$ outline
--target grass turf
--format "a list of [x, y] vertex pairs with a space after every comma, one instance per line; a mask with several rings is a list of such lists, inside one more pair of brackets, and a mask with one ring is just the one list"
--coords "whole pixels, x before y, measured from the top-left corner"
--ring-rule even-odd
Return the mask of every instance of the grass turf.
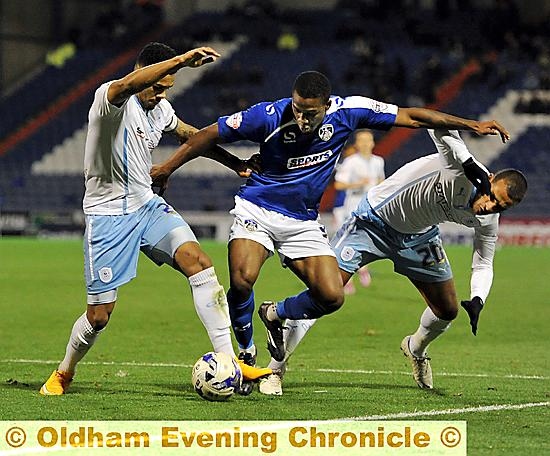
[[[481, 317], [477, 337], [471, 336], [467, 315], [462, 309], [452, 328], [430, 347], [436, 389], [422, 392], [413, 382], [407, 361], [398, 349], [402, 336], [414, 332], [424, 306], [418, 293], [406, 279], [395, 274], [389, 261], [372, 264], [373, 285], [348, 297], [342, 310], [321, 320], [311, 331], [293, 357], [285, 380], [283, 397], [267, 397], [255, 392], [251, 397], [234, 397], [227, 403], [206, 403], [193, 392], [190, 380], [190, 366], [211, 346], [195, 313], [187, 281], [166, 266], [158, 268], [142, 256], [137, 278], [119, 290], [118, 303], [108, 328], [83, 361], [68, 395], [60, 397], [40, 397], [36, 391], [61, 359], [73, 321], [85, 310], [85, 297], [81, 242], [77, 240], [49, 240], [0, 238], [0, 311], [2, 315], [0, 365], [1, 420], [308, 420], [405, 414], [405, 419], [467, 420], [469, 454], [500, 454], [513, 455], [550, 454], [548, 435], [549, 406], [509, 410], [485, 411], [476, 407], [549, 402], [550, 382], [548, 286], [544, 285], [550, 250], [531, 248], [502, 248], [496, 253], [494, 287]], [[267, 262], [256, 285], [256, 301], [279, 299], [303, 290], [300, 282], [274, 258]], [[459, 298], [468, 297], [471, 251], [464, 247], [448, 247], [447, 252], [453, 265]], [[226, 245], [204, 241], [204, 249], [211, 255], [222, 283], [227, 285]], [[263, 325], [255, 320], [260, 365], [268, 362]], [[411, 412], [453, 410], [458, 413], [407, 418]]]

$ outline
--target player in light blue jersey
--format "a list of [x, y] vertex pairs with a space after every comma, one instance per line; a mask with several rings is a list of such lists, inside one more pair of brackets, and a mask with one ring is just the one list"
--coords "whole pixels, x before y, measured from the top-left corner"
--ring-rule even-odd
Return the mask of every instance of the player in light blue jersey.
[[[433, 389], [432, 371], [427, 351], [428, 345], [448, 329], [458, 312], [458, 304], [452, 272], [440, 238], [438, 224], [447, 221], [474, 228], [474, 232], [470, 300], [461, 302], [469, 315], [473, 334], [477, 332], [478, 318], [491, 288], [493, 277], [493, 262], [498, 230], [499, 213], [519, 203], [523, 198], [527, 189], [527, 181], [520, 171], [510, 169], [500, 171], [490, 176], [483, 167], [475, 162], [457, 131], [439, 130], [429, 132], [439, 153], [424, 156], [404, 165], [391, 176], [365, 193], [359, 203], [331, 241], [339, 266], [344, 284], [363, 266], [379, 259], [388, 259], [393, 262], [395, 272], [406, 276], [418, 290], [427, 304], [415, 333], [408, 335], [402, 340], [401, 349], [411, 363], [415, 381], [420, 388]], [[260, 384], [260, 391], [265, 394], [282, 395], [282, 375], [286, 368], [286, 362], [314, 322], [310, 320], [287, 320], [285, 324], [289, 329], [285, 332], [285, 359], [281, 362], [272, 359], [270, 366], [276, 372]], [[307, 291], [291, 299], [295, 301], [311, 299]], [[485, 178], [489, 188], [482, 190], [475, 186], [482, 187], [480, 178]], [[288, 307], [288, 302], [282, 301], [277, 307]]]
[[341, 308], [344, 300], [343, 286], [336, 259], [329, 245], [325, 229], [318, 221], [320, 199], [329, 181], [343, 146], [354, 130], [364, 128], [386, 130], [394, 126], [413, 128], [440, 127], [472, 130], [479, 134], [501, 135], [504, 141], [509, 133], [495, 121], [480, 122], [461, 118], [423, 108], [402, 108], [360, 96], [343, 97], [331, 95], [330, 81], [320, 72], [308, 71], [297, 76], [290, 97], [272, 102], [262, 102], [230, 116], [220, 117], [216, 123], [201, 130], [177, 150], [168, 160], [152, 169], [153, 181], [161, 186], [166, 186], [168, 178], [179, 166], [211, 149], [214, 144], [247, 140], [260, 143], [261, 172], [252, 174], [235, 198], [234, 219], [229, 241], [230, 288], [227, 294], [233, 329], [241, 351], [241, 358], [253, 365], [257, 349], [253, 343], [252, 318], [254, 307], [253, 287], [264, 262], [277, 250], [284, 265], [290, 269], [309, 287], [312, 299], [303, 305], [303, 300], [284, 307], [287, 314], [281, 315], [273, 303], [266, 302], [260, 306], [259, 315], [268, 329], [268, 348], [273, 358], [281, 360], [285, 357], [281, 319], [317, 318]]
[[[74, 323], [64, 358], [39, 391], [44, 395], [63, 395], [72, 381], [78, 363], [88, 351], [105, 328], [116, 303], [118, 288], [136, 277], [138, 257], [141, 251], [157, 264], [167, 264], [188, 277], [196, 310], [206, 329], [214, 350], [234, 355], [231, 339], [230, 322], [224, 290], [220, 285], [210, 259], [202, 250], [188, 224], [160, 196], [153, 194], [149, 172], [152, 165], [151, 154], [165, 132], [174, 134], [182, 143], [198, 130], [181, 121], [166, 98], [166, 93], [174, 84], [174, 73], [184, 67], [196, 67], [220, 57], [216, 51], [208, 47], [200, 47], [179, 56], [172, 48], [160, 43], [150, 43], [142, 49], [133, 72], [120, 79], [102, 84], [97, 90], [90, 110], [84, 162], [86, 187], [83, 204], [86, 221], [84, 240], [85, 272], [88, 296], [86, 312]], [[248, 175], [248, 164], [223, 151], [217, 151], [217, 159], [244, 177]], [[243, 376], [252, 379], [270, 373], [270, 369], [258, 369], [243, 365]]]

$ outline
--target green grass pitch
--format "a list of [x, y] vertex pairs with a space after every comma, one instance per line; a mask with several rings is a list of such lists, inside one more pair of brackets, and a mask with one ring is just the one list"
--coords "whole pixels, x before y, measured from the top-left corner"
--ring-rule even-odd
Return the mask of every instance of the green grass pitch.
[[[190, 367], [201, 354], [210, 350], [208, 339], [194, 311], [186, 279], [167, 267], [158, 268], [141, 256], [137, 278], [119, 290], [119, 298], [109, 326], [80, 366], [69, 393], [61, 397], [41, 397], [37, 391], [62, 357], [73, 321], [85, 310], [85, 297], [81, 242], [77, 240], [47, 240], [0, 238], [0, 395], [0, 420], [306, 420], [381, 416], [390, 419], [397, 414], [405, 419], [467, 420], [469, 454], [482, 455], [496, 454], [515, 455], [550, 454], [549, 426], [550, 420], [550, 323], [548, 273], [550, 249], [504, 247], [496, 253], [494, 287], [481, 317], [477, 338], [471, 335], [466, 313], [462, 310], [450, 330], [430, 347], [435, 386], [434, 391], [422, 391], [415, 386], [407, 361], [398, 349], [402, 337], [415, 331], [424, 303], [407, 279], [393, 273], [390, 262], [372, 264], [373, 285], [348, 298], [343, 309], [317, 323], [291, 360], [283, 397], [267, 397], [256, 392], [248, 397], [234, 397], [227, 403], [206, 403], [193, 392], [190, 380]], [[266, 264], [256, 285], [256, 300], [279, 299], [303, 290], [300, 282], [273, 257]], [[468, 297], [471, 251], [465, 247], [448, 247], [447, 252], [453, 265], [459, 298]], [[227, 286], [226, 245], [204, 241], [203, 246], [212, 257], [222, 283]], [[259, 364], [268, 362], [262, 323], [255, 319], [256, 343], [260, 349]], [[413, 413], [432, 411], [435, 415]]]

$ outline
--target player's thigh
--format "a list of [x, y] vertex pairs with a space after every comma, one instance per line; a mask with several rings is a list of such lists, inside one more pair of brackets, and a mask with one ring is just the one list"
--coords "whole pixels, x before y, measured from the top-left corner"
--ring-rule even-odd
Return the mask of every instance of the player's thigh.
[[228, 250], [228, 256], [231, 286], [234, 289], [242, 289], [243, 292], [250, 288], [256, 281], [260, 270], [266, 259], [273, 255], [275, 249], [273, 241], [272, 225], [271, 220], [276, 215], [273, 211], [269, 211], [241, 198], [235, 197], [235, 206], [230, 212], [234, 217], [233, 223], [230, 230]]
[[[196, 237], [189, 226], [179, 214], [160, 197], [157, 196], [147, 204], [148, 210], [144, 219], [145, 228], [142, 234], [141, 249], [148, 257], [158, 265], [167, 264], [177, 269], [182, 270], [188, 268], [193, 256], [191, 253], [197, 253], [200, 249]], [[180, 264], [176, 260], [176, 254], [182, 245], [190, 243], [188, 255], [178, 255]], [[194, 255], [196, 263], [198, 260], [198, 256]]]
[[231, 287], [252, 287], [256, 281], [262, 266], [265, 262], [272, 254], [263, 244], [251, 239], [241, 238], [234, 238], [229, 242], [228, 249], [228, 258]]
[[427, 304], [432, 310], [437, 317], [446, 320], [453, 320], [456, 316], [458, 312], [458, 301], [455, 287], [454, 280], [450, 279], [439, 282], [425, 282], [413, 279], [410, 279], [411, 281], [419, 291], [425, 300]]

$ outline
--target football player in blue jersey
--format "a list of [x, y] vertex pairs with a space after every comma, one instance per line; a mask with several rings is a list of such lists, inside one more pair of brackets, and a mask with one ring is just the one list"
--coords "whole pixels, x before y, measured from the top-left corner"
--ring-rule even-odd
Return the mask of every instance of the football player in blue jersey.
[[202, 129], [176, 150], [172, 156], [150, 170], [155, 185], [165, 188], [170, 175], [183, 164], [200, 155], [212, 157], [214, 144], [248, 140], [260, 144], [261, 172], [253, 172], [235, 197], [234, 220], [230, 234], [228, 251], [230, 275], [230, 288], [227, 294], [232, 325], [240, 350], [240, 358], [250, 365], [255, 364], [256, 350], [253, 339], [252, 320], [254, 308], [254, 286], [264, 262], [277, 250], [283, 265], [291, 270], [307, 285], [311, 300], [287, 298], [284, 306], [276, 306], [271, 302], [264, 302], [259, 309], [259, 314], [268, 331], [268, 348], [274, 360], [282, 360], [285, 353], [281, 320], [288, 318], [293, 320], [318, 318], [338, 310], [344, 302], [343, 285], [335, 256], [329, 244], [325, 228], [319, 222], [319, 203], [346, 141], [355, 130], [363, 128], [387, 130], [394, 126], [412, 128], [442, 128], [474, 131], [481, 135], [500, 135], [503, 141], [510, 139], [507, 130], [496, 121], [474, 121], [423, 108], [403, 108], [361, 96], [342, 97], [331, 95], [331, 85], [325, 75], [315, 71], [307, 71], [298, 75], [293, 85], [291, 97], [271, 102], [261, 102], [243, 111], [220, 117], [216, 123]]

